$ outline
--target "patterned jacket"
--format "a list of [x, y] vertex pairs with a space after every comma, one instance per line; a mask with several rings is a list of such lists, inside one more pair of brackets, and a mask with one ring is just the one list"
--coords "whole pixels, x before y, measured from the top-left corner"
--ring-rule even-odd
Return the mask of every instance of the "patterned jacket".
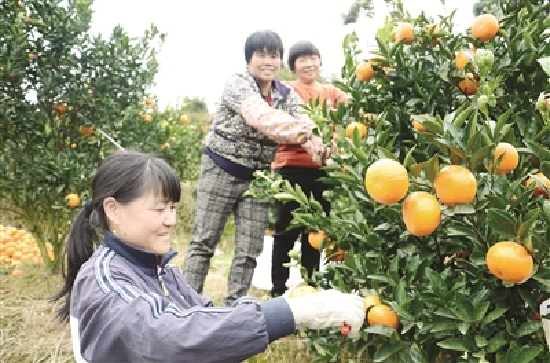
[[293, 89], [278, 82], [273, 82], [272, 97], [272, 107], [262, 98], [259, 86], [255, 78], [247, 72], [240, 74], [235, 74], [229, 78], [225, 84], [221, 100], [205, 142], [207, 152], [216, 154], [232, 162], [253, 170], [268, 169], [275, 155], [278, 144], [306, 144], [306, 148], [310, 152], [319, 147], [318, 142], [306, 142], [312, 139], [312, 130], [315, 125], [313, 121], [301, 113], [303, 102], [300, 97]]

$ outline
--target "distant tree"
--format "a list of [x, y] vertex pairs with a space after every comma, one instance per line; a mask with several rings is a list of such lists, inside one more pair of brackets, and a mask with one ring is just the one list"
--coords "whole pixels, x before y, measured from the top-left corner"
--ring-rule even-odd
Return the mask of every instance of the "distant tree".
[[[368, 18], [374, 17], [374, 0], [356, 0], [350, 7], [347, 13], [342, 14], [342, 20], [344, 25], [356, 23], [361, 15], [362, 14]], [[401, 0], [384, 0], [386, 4], [389, 8], [398, 9], [402, 9], [403, 5]]]

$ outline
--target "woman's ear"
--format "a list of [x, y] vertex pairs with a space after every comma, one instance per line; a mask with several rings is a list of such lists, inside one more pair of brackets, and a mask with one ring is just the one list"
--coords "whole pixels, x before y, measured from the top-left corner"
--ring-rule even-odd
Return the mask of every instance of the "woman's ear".
[[118, 223], [118, 204], [114, 198], [112, 197], [108, 197], [103, 200], [103, 208], [108, 221], [111, 224], [117, 225]]

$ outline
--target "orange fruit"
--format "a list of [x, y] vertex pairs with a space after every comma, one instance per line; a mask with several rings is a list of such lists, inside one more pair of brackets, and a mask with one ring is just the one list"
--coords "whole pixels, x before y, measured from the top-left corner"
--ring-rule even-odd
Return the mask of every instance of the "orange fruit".
[[22, 277], [23, 275], [23, 271], [18, 268], [17, 268], [13, 270], [12, 269], [11, 276], [14, 277]]
[[436, 197], [429, 193], [424, 191], [416, 191], [411, 193], [410, 193], [404, 201], [402, 207], [402, 217], [407, 229], [412, 235], [419, 236], [427, 236], [437, 229], [440, 223], [441, 217], [441, 208], [439, 202]]
[[77, 146], [77, 144], [75, 143], [71, 143], [70, 146], [70, 148], [75, 149]]
[[77, 194], [73, 193], [69, 194], [66, 198], [67, 199], [67, 203], [70, 208], [75, 208], [80, 205], [80, 198]]
[[469, 96], [474, 95], [477, 91], [478, 87], [480, 86], [480, 82], [476, 79], [472, 73], [467, 73], [465, 77], [460, 81], [458, 85], [463, 94], [467, 96]]
[[56, 104], [55, 104], [53, 108], [56, 113], [60, 115], [64, 115], [67, 111], [67, 106], [63, 105], [65, 104], [58, 103]]
[[403, 44], [411, 44], [414, 39], [414, 35], [413, 32], [414, 28], [412, 24], [408, 22], [401, 22], [394, 28], [395, 40], [397, 42], [401, 40], [403, 40]]
[[188, 122], [188, 116], [186, 115], [181, 115], [179, 119], [179, 123], [182, 125], [186, 125]]
[[494, 159], [489, 163], [488, 170], [492, 171], [493, 167], [493, 163], [497, 161], [500, 157], [500, 156], [504, 154], [500, 163], [496, 171], [497, 174], [508, 173], [512, 172], [518, 166], [519, 160], [519, 155], [517, 149], [513, 145], [504, 142], [500, 142], [496, 147], [494, 153]]
[[457, 69], [459, 70], [463, 70], [468, 63], [471, 62], [470, 58], [466, 52], [462, 50], [460, 50], [460, 51], [456, 53], [455, 60], [455, 64]]
[[170, 148], [170, 143], [167, 142], [162, 145], [161, 146], [161, 150], [165, 150]]
[[153, 118], [152, 115], [147, 113], [147, 114], [144, 115], [144, 118], [146, 122], [152, 122]]
[[460, 165], [449, 165], [441, 169], [434, 181], [434, 185], [437, 196], [442, 203], [448, 206], [453, 206], [459, 204], [468, 204], [472, 202], [477, 192], [477, 182], [472, 172], [466, 168]]
[[374, 75], [374, 69], [371, 63], [371, 62], [366, 61], [368, 62], [363, 62], [358, 65], [357, 66], [355, 71], [356, 77], [359, 81], [366, 82], [368, 82]]
[[82, 136], [87, 137], [91, 136], [93, 134], [93, 130], [94, 131], [92, 126], [83, 126], [80, 131]]
[[306, 295], [313, 293], [317, 293], [318, 291], [315, 287], [308, 285], [300, 285], [302, 286], [298, 286], [290, 291], [288, 296], [289, 298], [298, 297]]
[[369, 325], [383, 325], [388, 326], [394, 329], [398, 329], [399, 325], [399, 319], [397, 314], [388, 306], [384, 304], [376, 304], [370, 308], [367, 314], [367, 321]]
[[150, 106], [154, 105], [155, 101], [153, 98], [148, 98], [145, 100], [145, 104], [148, 106]]
[[[533, 195], [535, 196], [539, 196], [548, 197], [548, 193], [544, 190], [539, 181], [535, 181], [532, 177], [529, 177], [526, 182], [526, 187], [527, 187], [534, 182], [536, 183], [535, 190], [534, 188]], [[539, 172], [539, 173], [535, 174], [536, 177], [541, 180], [541, 181], [546, 187], [546, 188], [550, 190], [550, 179], [547, 178], [543, 173]]]
[[490, 40], [494, 38], [498, 32], [500, 25], [497, 19], [494, 15], [490, 14], [482, 14], [475, 18], [472, 24], [470, 29], [473, 37], [481, 41], [486, 41]]
[[533, 259], [530, 253], [524, 246], [515, 242], [507, 241], [499, 242], [490, 247], [486, 256], [486, 261], [489, 271], [498, 278], [503, 281], [511, 283], [521, 283], [531, 276], [533, 269]]
[[321, 244], [325, 237], [325, 233], [322, 231], [317, 231], [315, 232], [310, 232], [308, 235], [308, 241], [309, 243], [314, 249], [319, 250]]
[[350, 138], [353, 136], [354, 129], [359, 129], [359, 131], [361, 139], [365, 138], [368, 134], [368, 128], [363, 124], [359, 122], [355, 121], [353, 121], [346, 127], [346, 131], [345, 132], [347, 137]]
[[381, 159], [376, 161], [367, 168], [365, 179], [365, 185], [367, 192], [372, 199], [379, 203], [386, 204], [396, 203], [404, 198], [409, 188], [409, 176], [405, 167], [395, 160], [387, 159]]
[[368, 295], [364, 297], [363, 296], [363, 300], [364, 310], [366, 311], [373, 306], [382, 304], [380, 297], [376, 295]]

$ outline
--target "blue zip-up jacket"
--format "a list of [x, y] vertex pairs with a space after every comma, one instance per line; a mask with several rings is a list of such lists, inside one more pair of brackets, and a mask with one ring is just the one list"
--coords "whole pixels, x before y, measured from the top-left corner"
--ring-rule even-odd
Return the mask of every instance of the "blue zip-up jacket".
[[289, 307], [284, 298], [277, 298], [261, 303], [250, 297], [242, 297], [230, 308], [214, 308], [211, 301], [201, 296], [186, 284], [179, 269], [168, 262], [177, 254], [174, 250], [159, 258], [155, 254], [132, 247], [110, 233], [105, 231], [105, 237], [101, 245], [79, 271], [72, 290], [70, 305], [70, 326], [74, 354], [77, 362], [100, 363], [182, 362], [189, 363], [234, 363], [264, 351], [269, 343], [295, 331], [295, 323]]

